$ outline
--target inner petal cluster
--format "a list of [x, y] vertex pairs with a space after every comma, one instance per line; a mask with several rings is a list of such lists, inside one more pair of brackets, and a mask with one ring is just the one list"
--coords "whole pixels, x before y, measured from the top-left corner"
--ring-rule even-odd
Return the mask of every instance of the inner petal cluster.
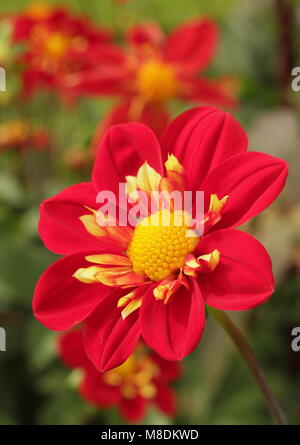
[[159, 281], [164, 279], [178, 271], [184, 266], [184, 262], [186, 255], [192, 252], [199, 241], [199, 237], [195, 236], [195, 233], [189, 229], [182, 212], [171, 212], [167, 210], [162, 210], [143, 219], [136, 227], [130, 244], [127, 253], [133, 265], [134, 272], [137, 274], [143, 274], [154, 281]]
[[45, 50], [48, 55], [52, 57], [58, 57], [56, 58], [62, 57], [65, 53], [69, 45], [69, 41], [68, 37], [63, 34], [59, 32], [54, 32], [49, 35], [45, 43]]
[[178, 89], [178, 83], [173, 68], [167, 64], [156, 60], [149, 60], [142, 65], [138, 72], [136, 83], [139, 91], [146, 101], [158, 101], [165, 100], [175, 95]]
[[144, 356], [138, 358], [132, 355], [121, 365], [111, 370], [106, 372], [103, 376], [105, 383], [112, 386], [119, 386], [123, 397], [130, 399], [135, 398], [138, 394], [145, 398], [150, 399], [154, 397], [156, 393], [156, 388], [152, 381], [159, 373], [159, 367], [152, 361], [150, 357]]

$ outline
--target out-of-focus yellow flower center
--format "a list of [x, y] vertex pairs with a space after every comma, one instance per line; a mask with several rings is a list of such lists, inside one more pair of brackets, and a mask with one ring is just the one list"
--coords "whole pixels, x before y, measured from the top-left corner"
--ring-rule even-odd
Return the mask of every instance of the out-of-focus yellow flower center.
[[17, 144], [16, 145], [24, 143], [28, 141], [30, 129], [28, 124], [24, 121], [18, 120], [12, 120], [4, 123], [0, 125], [0, 148], [10, 145]]
[[51, 57], [58, 58], [62, 57], [65, 53], [69, 45], [69, 38], [63, 34], [58, 32], [57, 32], [50, 34], [46, 42], [45, 43], [45, 50], [47, 54]]
[[167, 210], [162, 210], [143, 219], [136, 227], [130, 244], [127, 253], [133, 265], [134, 272], [137, 274], [144, 274], [153, 281], [159, 281], [171, 275], [184, 266], [184, 260], [187, 254], [193, 251], [199, 240], [197, 236], [187, 236], [188, 227], [184, 221], [182, 212], [170, 212]]
[[38, 1], [37, 1], [30, 3], [26, 10], [27, 16], [33, 19], [44, 19], [48, 18], [52, 11], [52, 6], [47, 3], [48, 2]]
[[174, 70], [170, 65], [156, 60], [149, 60], [141, 66], [138, 72], [136, 82], [137, 88], [141, 95], [145, 100], [150, 102], [155, 101], [160, 101], [165, 100], [175, 95], [178, 89], [178, 84]]
[[137, 393], [146, 398], [153, 398], [156, 393], [156, 387], [152, 382], [153, 378], [157, 376], [159, 370], [156, 364], [152, 361], [150, 357], [144, 356], [139, 358], [132, 354], [123, 364], [118, 367], [106, 372], [103, 376], [106, 384], [113, 386], [120, 386], [121, 393], [125, 398], [130, 399], [136, 397]]
[[134, 356], [135, 355], [131, 355], [125, 362], [116, 368], [109, 372], [115, 375], [116, 376], [117, 375], [120, 380], [128, 377], [132, 375], [135, 369], [136, 365], [136, 360]]

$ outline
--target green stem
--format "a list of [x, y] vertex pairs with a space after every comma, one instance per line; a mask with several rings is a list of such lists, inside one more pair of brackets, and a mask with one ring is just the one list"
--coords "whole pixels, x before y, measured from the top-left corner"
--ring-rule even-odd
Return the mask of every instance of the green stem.
[[279, 425], [287, 425], [287, 421], [283, 412], [278, 402], [275, 398], [267, 381], [265, 375], [260, 366], [253, 351], [245, 337], [229, 317], [227, 314], [220, 310], [207, 306], [207, 310], [227, 333], [237, 348], [242, 357], [249, 368], [264, 398], [266, 406], [275, 423]]

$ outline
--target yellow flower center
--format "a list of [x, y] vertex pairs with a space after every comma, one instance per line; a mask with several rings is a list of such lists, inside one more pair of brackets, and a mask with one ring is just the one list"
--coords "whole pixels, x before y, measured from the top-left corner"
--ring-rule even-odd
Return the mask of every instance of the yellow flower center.
[[133, 265], [134, 272], [137, 274], [144, 274], [153, 281], [159, 281], [171, 275], [184, 266], [184, 260], [187, 254], [193, 251], [199, 241], [198, 237], [192, 235], [184, 221], [184, 214], [181, 212], [170, 212], [167, 210], [162, 210], [143, 219], [136, 227], [130, 244], [127, 253]]
[[5, 147], [10, 145], [26, 143], [29, 139], [30, 131], [29, 125], [25, 121], [17, 120], [12, 120], [0, 125], [0, 148]]
[[178, 84], [174, 70], [170, 65], [156, 60], [149, 60], [141, 66], [138, 72], [136, 82], [137, 88], [143, 98], [148, 102], [165, 100], [175, 95], [178, 89]]
[[111, 370], [106, 372], [103, 376], [105, 383], [112, 386], [120, 386], [120, 389], [123, 396], [128, 399], [133, 399], [138, 394], [145, 398], [150, 399], [154, 397], [156, 393], [156, 388], [152, 381], [155, 376], [160, 372], [156, 365], [151, 359], [150, 357], [145, 356], [137, 357], [133, 354], [121, 365]]
[[106, 383], [111, 385], [113, 386], [117, 386], [121, 384], [123, 380], [128, 378], [134, 373], [136, 366], [136, 361], [134, 355], [131, 355], [124, 363], [117, 367], [112, 370], [106, 372], [104, 375]]
[[52, 57], [58, 58], [62, 57], [65, 53], [69, 45], [69, 38], [64, 35], [64, 34], [57, 32], [50, 34], [46, 42], [45, 43], [45, 49], [48, 55]]

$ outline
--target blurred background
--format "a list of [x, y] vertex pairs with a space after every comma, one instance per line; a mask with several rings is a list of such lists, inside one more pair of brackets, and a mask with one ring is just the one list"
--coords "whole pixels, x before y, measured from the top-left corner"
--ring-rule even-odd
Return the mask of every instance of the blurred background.
[[[61, 80], [65, 73], [59, 64], [67, 61], [63, 58], [53, 66], [47, 58], [40, 60], [42, 49], [38, 46], [35, 54], [28, 27], [28, 14], [40, 21], [46, 6], [39, 9], [26, 0], [1, 1], [0, 10], [0, 65], [6, 70], [6, 90], [0, 93], [0, 326], [6, 329], [8, 350], [0, 353], [0, 424], [118, 424], [124, 422], [115, 409], [100, 410], [82, 401], [69, 377], [70, 371], [61, 364], [57, 357], [56, 335], [39, 324], [32, 315], [31, 302], [36, 281], [47, 266], [58, 258], [44, 247], [37, 232], [39, 202], [73, 183], [89, 180], [95, 135], [118, 100], [114, 94], [89, 94], [63, 90]], [[212, 62], [203, 73], [209, 79], [222, 79], [223, 88], [237, 102], [228, 108], [247, 130], [251, 148], [286, 159], [291, 164], [287, 187], [277, 201], [261, 215], [243, 228], [258, 238], [268, 249], [272, 257], [277, 285], [276, 293], [266, 304], [248, 312], [231, 314], [246, 334], [291, 424], [300, 424], [300, 354], [291, 350], [292, 328], [300, 325], [300, 194], [299, 190], [300, 130], [300, 94], [291, 90], [292, 68], [300, 65], [300, 3], [296, 0], [184, 0], [90, 0], [48, 1], [48, 7], [65, 7], [71, 16], [87, 17], [94, 28], [104, 30], [103, 38], [122, 48], [126, 46], [124, 36], [128, 29], [137, 24], [154, 22], [167, 34], [188, 20], [209, 17], [219, 27], [219, 43]], [[172, 419], [165, 417], [153, 408], [149, 410], [144, 422], [149, 424], [271, 424], [262, 399], [248, 371], [221, 329], [211, 319], [199, 347], [183, 362], [184, 374], [175, 385], [178, 401], [177, 415]], [[173, 116], [201, 101], [175, 100], [168, 101], [167, 110]], [[67, 68], [68, 74], [84, 62], [74, 59]], [[52, 52], [59, 52], [64, 42], [56, 43]], [[31, 67], [39, 66], [38, 75]], [[17, 19], [19, 36], [15, 36]]]

